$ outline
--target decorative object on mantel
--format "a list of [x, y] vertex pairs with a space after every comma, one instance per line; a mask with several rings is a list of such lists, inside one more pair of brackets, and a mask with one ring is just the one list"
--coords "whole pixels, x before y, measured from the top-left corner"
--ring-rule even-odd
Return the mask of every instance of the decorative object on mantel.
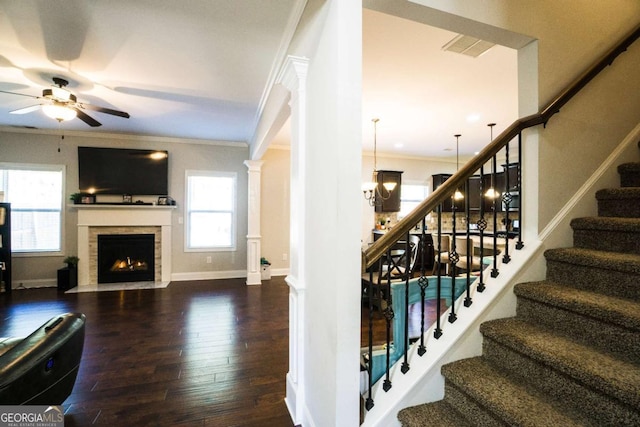
[[[489, 189], [485, 193], [485, 197], [491, 199], [495, 199], [499, 197], [500, 193], [495, 190], [494, 183], [494, 177], [496, 166], [495, 155], [492, 161], [491, 172], [490, 178], [491, 176], [491, 184]], [[486, 126], [490, 126], [490, 142], [494, 141], [493, 140], [493, 128], [497, 123], [490, 123]]]
[[[369, 203], [370, 206], [374, 206], [382, 204], [383, 201], [389, 199], [393, 190], [397, 187], [395, 182], [384, 182], [381, 189], [378, 184], [377, 175], [378, 177], [377, 162], [377, 124], [379, 120], [378, 118], [373, 118], [372, 121], [374, 124], [374, 165], [371, 182], [367, 182], [362, 185], [362, 190], [365, 198]], [[386, 197], [384, 194], [386, 189]]]
[[73, 193], [70, 195], [70, 199], [74, 204], [78, 204], [81, 202], [82, 194], [83, 193], [76, 192], [78, 193]]
[[[456, 163], [457, 167], [456, 168], [456, 173], [459, 169], [459, 138], [462, 134], [455, 134], [454, 136], [456, 139]], [[453, 195], [454, 200], [460, 200], [464, 199], [464, 194], [458, 189], [457, 188]]]
[[132, 203], [132, 195], [128, 194], [123, 194], [122, 199], [123, 203]]

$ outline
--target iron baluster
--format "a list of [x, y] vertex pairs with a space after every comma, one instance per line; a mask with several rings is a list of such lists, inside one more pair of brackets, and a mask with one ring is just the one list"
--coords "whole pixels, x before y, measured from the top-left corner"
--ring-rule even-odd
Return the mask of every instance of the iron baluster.
[[437, 206], [437, 226], [438, 246], [439, 250], [438, 257], [438, 262], [437, 283], [436, 292], [437, 296], [436, 301], [436, 327], [434, 330], [434, 338], [438, 339], [442, 336], [442, 332], [440, 320], [441, 312], [441, 260], [442, 238], [442, 203]]
[[502, 197], [503, 203], [505, 207], [505, 215], [504, 219], [505, 227], [505, 248], [502, 262], [506, 264], [510, 262], [511, 258], [509, 255], [509, 232], [510, 220], [509, 216], [511, 204], [513, 199], [511, 193], [511, 189], [509, 181], [509, 172], [510, 168], [509, 157], [509, 150], [510, 142], [505, 145], [505, 160], [506, 164], [505, 179], [505, 191]]
[[[496, 278], [499, 274], [497, 266], [497, 257], [495, 252], [497, 248], [497, 221], [498, 197], [496, 197], [494, 192], [493, 203], [493, 250], [494, 254], [493, 261], [493, 268], [491, 272], [491, 277]], [[496, 177], [495, 175], [497, 167], [497, 158], [495, 154], [492, 158], [492, 183], [495, 183]]]
[[368, 343], [368, 359], [367, 363], [368, 383], [368, 396], [365, 402], [365, 409], [370, 410], [373, 408], [374, 404], [372, 397], [373, 377], [372, 379], [373, 344], [373, 294], [372, 296], [373, 288], [373, 272], [370, 268], [369, 275], [369, 279], [367, 287], [368, 298], [369, 318]]
[[518, 240], [515, 247], [518, 250], [522, 249], [525, 246], [522, 240], [523, 218], [523, 208], [522, 185], [522, 132], [518, 132], [518, 158], [517, 181], [517, 187], [520, 193], [519, 204], [519, 219], [518, 236]]
[[480, 169], [480, 207], [479, 218], [477, 224], [479, 232], [480, 244], [480, 249], [481, 263], [479, 281], [477, 288], [478, 292], [483, 292], [485, 288], [484, 277], [484, 231], [487, 226], [487, 222], [485, 218], [485, 200], [484, 191], [485, 193], [484, 184], [484, 166], [481, 166]]
[[[470, 249], [470, 219], [469, 214], [470, 210], [469, 193], [470, 186], [469, 183], [469, 179], [467, 179], [465, 183], [465, 216], [466, 231], [467, 253], [467, 275], [466, 296], [464, 302], [464, 307], [469, 307], [472, 303], [470, 292], [470, 278], [471, 270], [470, 266], [473, 264], [469, 261], [473, 260], [473, 253]], [[471, 254], [471, 260], [469, 258], [469, 254]]]

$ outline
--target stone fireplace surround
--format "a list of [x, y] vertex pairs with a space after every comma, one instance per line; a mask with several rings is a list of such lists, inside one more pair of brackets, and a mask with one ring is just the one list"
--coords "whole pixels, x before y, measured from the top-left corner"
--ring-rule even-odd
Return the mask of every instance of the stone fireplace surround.
[[135, 205], [73, 205], [78, 211], [78, 256], [80, 260], [78, 267], [78, 287], [97, 285], [97, 234], [134, 234], [155, 233], [155, 282], [168, 283], [171, 279], [171, 221], [173, 206]]

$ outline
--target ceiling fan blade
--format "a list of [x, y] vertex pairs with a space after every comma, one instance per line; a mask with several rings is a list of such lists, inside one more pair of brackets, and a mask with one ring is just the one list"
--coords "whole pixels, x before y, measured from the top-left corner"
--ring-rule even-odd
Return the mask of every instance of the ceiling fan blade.
[[77, 118], [78, 118], [83, 121], [90, 126], [94, 127], [98, 127], [101, 126], [101, 123], [91, 117], [82, 111], [78, 108], [73, 108], [77, 113]]
[[128, 113], [116, 110], [103, 107], [96, 106], [91, 104], [83, 103], [78, 103], [78, 107], [88, 109], [95, 111], [103, 113], [117, 116], [125, 118], [130, 118], [130, 115]]
[[1, 93], [4, 93], [14, 95], [18, 95], [32, 98], [37, 99], [41, 99], [41, 97], [27, 94], [2, 90], [0, 90]]
[[39, 104], [35, 105], [34, 105], [15, 110], [8, 112], [11, 114], [24, 114], [32, 112], [37, 110], [42, 106]]

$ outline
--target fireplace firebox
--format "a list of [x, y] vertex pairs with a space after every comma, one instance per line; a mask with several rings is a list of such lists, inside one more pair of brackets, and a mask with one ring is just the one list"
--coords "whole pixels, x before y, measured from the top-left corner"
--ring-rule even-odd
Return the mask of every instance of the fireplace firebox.
[[97, 236], [98, 248], [97, 262], [98, 266], [98, 283], [111, 283], [145, 281], [155, 281], [155, 234], [101, 234]]

